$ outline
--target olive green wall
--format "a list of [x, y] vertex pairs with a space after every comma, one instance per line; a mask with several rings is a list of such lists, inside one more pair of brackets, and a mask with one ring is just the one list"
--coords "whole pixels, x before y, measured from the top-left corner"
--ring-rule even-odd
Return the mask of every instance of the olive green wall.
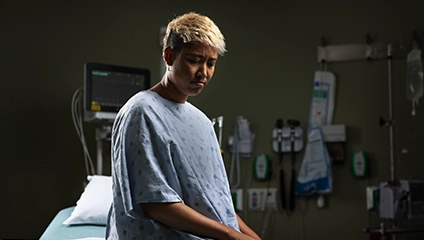
[[[188, 11], [195, 11], [208, 15], [218, 24], [225, 36], [228, 50], [225, 56], [219, 59], [214, 79], [202, 94], [189, 100], [211, 117], [224, 116], [224, 130], [225, 160], [228, 166], [231, 157], [228, 153], [227, 140], [232, 131], [236, 116], [241, 115], [248, 119], [255, 134], [254, 154], [267, 153], [276, 165], [277, 156], [271, 149], [271, 134], [277, 118], [301, 120], [301, 127], [305, 129], [308, 118], [314, 72], [320, 68], [317, 59], [317, 48], [323, 35], [329, 38], [331, 44], [365, 43], [367, 32], [377, 36], [376, 42], [386, 43], [412, 39], [413, 30], [424, 31], [423, 17], [424, 2], [419, 0], [393, 1], [301, 1], [196, 1], [140, 1], [83, 1], [71, 3], [14, 2], [0, 1], [0, 69], [2, 109], [0, 129], [1, 133], [0, 202], [0, 238], [26, 239], [39, 237], [57, 212], [61, 209], [75, 204], [81, 192], [85, 174], [82, 148], [72, 122], [71, 111], [71, 99], [75, 90], [83, 85], [83, 63], [90, 61], [147, 68], [152, 72], [153, 85], [160, 79], [159, 68], [160, 64], [159, 29], [175, 16]], [[342, 239], [347, 240], [370, 239], [361, 230], [367, 227], [378, 227], [380, 223], [377, 212], [367, 212], [365, 202], [365, 187], [389, 180], [390, 176], [388, 128], [378, 126], [379, 116], [388, 117], [388, 69], [386, 60], [330, 63], [327, 68], [337, 76], [337, 99], [334, 117], [334, 124], [345, 124], [347, 128], [346, 158], [355, 150], [364, 150], [370, 158], [371, 176], [361, 179], [352, 177], [348, 163], [335, 167], [333, 192], [327, 197], [327, 208], [319, 210], [315, 205], [316, 196], [298, 199], [296, 211], [285, 216], [281, 210], [273, 213], [270, 225], [270, 239], [302, 239]], [[418, 105], [418, 116], [410, 117], [411, 105], [404, 94], [406, 59], [394, 59], [392, 71], [393, 75], [395, 132], [395, 166], [397, 178], [424, 178], [421, 146], [424, 137], [422, 128], [424, 109]], [[242, 159], [242, 187], [266, 187], [267, 183], [251, 180], [253, 158]], [[247, 212], [239, 213], [256, 232], [261, 233], [263, 213]], [[94, 130], [98, 125], [88, 122], [84, 126], [87, 141], [93, 157], [95, 152]], [[423, 234], [404, 234], [397, 239], [423, 239]], [[274, 174], [269, 186], [279, 187]], [[303, 156], [303, 152], [297, 155], [297, 170]], [[403, 147], [410, 149], [408, 154], [400, 154]], [[289, 161], [284, 161], [285, 169], [290, 167]], [[412, 136], [416, 132], [415, 140], [411, 142]]]

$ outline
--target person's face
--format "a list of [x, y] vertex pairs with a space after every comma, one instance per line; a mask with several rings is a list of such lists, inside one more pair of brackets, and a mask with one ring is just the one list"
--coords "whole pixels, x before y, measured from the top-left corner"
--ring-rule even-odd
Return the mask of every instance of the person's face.
[[175, 56], [176, 52], [174, 50], [172, 53], [174, 57], [168, 77], [171, 82], [179, 93], [187, 98], [190, 96], [194, 96], [200, 93], [203, 89], [210, 81], [214, 73], [218, 55], [216, 48], [212, 47], [207, 44], [199, 42], [195, 42], [190, 44], [186, 44], [178, 55]]

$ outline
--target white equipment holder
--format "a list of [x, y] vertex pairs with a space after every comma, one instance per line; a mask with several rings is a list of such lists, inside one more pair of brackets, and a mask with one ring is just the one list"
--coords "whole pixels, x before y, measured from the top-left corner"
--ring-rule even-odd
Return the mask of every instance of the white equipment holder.
[[[291, 152], [291, 134], [290, 136], [291, 128], [289, 127], [283, 127], [282, 130], [282, 152]], [[294, 152], [298, 152], [302, 150], [303, 148], [303, 131], [301, 127], [295, 127], [295, 137], [294, 148]], [[275, 128], [272, 133], [272, 140], [273, 138], [272, 144], [273, 150], [278, 153], [279, 151], [278, 134], [278, 130], [279, 129]]]

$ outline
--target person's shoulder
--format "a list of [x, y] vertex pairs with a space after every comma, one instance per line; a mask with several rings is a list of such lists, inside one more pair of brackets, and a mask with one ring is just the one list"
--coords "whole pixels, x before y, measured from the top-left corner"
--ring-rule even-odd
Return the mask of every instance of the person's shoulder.
[[148, 109], [151, 104], [154, 103], [154, 96], [151, 92], [147, 90], [144, 90], [137, 93], [127, 100], [127, 101], [122, 107], [119, 112], [121, 115], [125, 115], [138, 112], [143, 112], [147, 109]]
[[130, 98], [125, 105], [128, 106], [139, 108], [143, 108], [152, 104], [156, 101], [157, 98], [154, 93], [148, 90], [144, 90], [137, 93]]
[[129, 100], [129, 101], [132, 100], [137, 102], [141, 102], [152, 101], [150, 100], [155, 99], [155, 93], [149, 90], [143, 90], [133, 95]]

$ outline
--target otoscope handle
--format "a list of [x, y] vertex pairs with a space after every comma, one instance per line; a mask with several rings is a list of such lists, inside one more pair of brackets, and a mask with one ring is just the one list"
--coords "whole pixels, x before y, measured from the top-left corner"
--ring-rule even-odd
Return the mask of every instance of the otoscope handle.
[[292, 119], [290, 119], [286, 122], [288, 122], [289, 126], [294, 127], [299, 126], [300, 125], [300, 121]]
[[294, 210], [295, 206], [295, 173], [296, 173], [294, 168], [292, 169], [291, 182], [290, 190], [289, 203], [289, 208], [292, 212]]
[[295, 168], [294, 166], [296, 157], [295, 156], [295, 126], [299, 126], [300, 122], [298, 120], [294, 120], [290, 119], [288, 122], [290, 126], [290, 130], [291, 140], [290, 138], [291, 143], [292, 163], [292, 168], [291, 179], [289, 197], [289, 208], [292, 212], [293, 211], [295, 207], [295, 182], [296, 178], [295, 174], [296, 174]]
[[285, 190], [284, 171], [282, 168], [280, 171], [280, 193], [282, 208], [284, 211], [286, 208], [286, 201]]

